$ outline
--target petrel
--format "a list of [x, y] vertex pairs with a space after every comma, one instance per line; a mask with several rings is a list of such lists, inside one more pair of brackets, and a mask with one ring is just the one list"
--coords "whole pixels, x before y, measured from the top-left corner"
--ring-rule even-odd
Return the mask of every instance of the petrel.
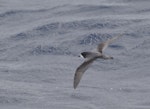
[[113, 57], [104, 55], [103, 52], [108, 46], [109, 44], [113, 42], [113, 41], [117, 39], [121, 36], [123, 35], [121, 34], [117, 36], [109, 39], [99, 44], [98, 44], [97, 48], [95, 52], [91, 51], [83, 52], [79, 55], [84, 58], [85, 58], [85, 61], [77, 68], [75, 72], [73, 85], [74, 89], [76, 89], [82, 77], [82, 76], [84, 73], [94, 61], [95, 60], [99, 58], [104, 59], [113, 59]]

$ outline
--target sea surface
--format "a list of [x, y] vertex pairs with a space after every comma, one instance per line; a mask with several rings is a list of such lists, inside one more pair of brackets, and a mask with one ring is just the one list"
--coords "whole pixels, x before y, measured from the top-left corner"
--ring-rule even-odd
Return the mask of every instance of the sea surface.
[[[0, 109], [150, 109], [150, 0], [0, 0]], [[114, 60], [105, 60], [97, 59], [85, 73], [79, 85], [75, 91], [73, 88], [73, 79], [76, 68], [85, 60], [79, 57], [80, 52], [93, 50], [101, 42], [121, 34], [124, 35], [110, 45], [104, 52], [107, 56], [113, 56]]]

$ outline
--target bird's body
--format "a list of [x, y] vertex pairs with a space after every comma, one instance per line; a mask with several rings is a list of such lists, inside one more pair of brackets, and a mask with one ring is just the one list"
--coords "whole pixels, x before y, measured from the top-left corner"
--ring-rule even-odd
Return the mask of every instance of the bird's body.
[[103, 50], [107, 48], [110, 43], [115, 40], [122, 35], [118, 35], [120, 36], [117, 36], [107, 40], [107, 41], [100, 43], [97, 47], [97, 51], [95, 52], [83, 52], [81, 53], [81, 57], [85, 58], [85, 61], [76, 69], [74, 77], [74, 84], [73, 82], [74, 89], [76, 89], [82, 77], [82, 76], [84, 73], [94, 61], [95, 60], [99, 58], [104, 59], [112, 59], [114, 58], [110, 56], [106, 56], [103, 54]]

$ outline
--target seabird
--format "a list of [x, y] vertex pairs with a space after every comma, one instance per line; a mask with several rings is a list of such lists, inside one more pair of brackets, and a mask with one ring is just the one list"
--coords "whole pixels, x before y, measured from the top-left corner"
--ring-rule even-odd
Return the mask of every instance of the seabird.
[[82, 77], [82, 76], [84, 73], [89, 67], [93, 62], [95, 60], [99, 58], [104, 59], [113, 59], [113, 57], [104, 55], [103, 52], [108, 46], [109, 44], [113, 42], [113, 41], [117, 39], [121, 36], [123, 35], [121, 33], [120, 35], [109, 39], [99, 44], [98, 44], [97, 48], [95, 52], [88, 52], [90, 51], [86, 52], [82, 52], [80, 56], [86, 59], [85, 60], [77, 69], [76, 69], [74, 77], [74, 81], [73, 85], [74, 89], [76, 89]]

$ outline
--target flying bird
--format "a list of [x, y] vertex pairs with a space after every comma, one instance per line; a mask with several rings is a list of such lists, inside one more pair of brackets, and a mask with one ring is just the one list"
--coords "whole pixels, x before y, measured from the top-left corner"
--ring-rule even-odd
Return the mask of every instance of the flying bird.
[[74, 77], [74, 81], [73, 85], [74, 89], [76, 89], [84, 73], [94, 61], [95, 60], [99, 58], [104, 59], [113, 59], [113, 57], [104, 55], [103, 52], [108, 46], [110, 44], [115, 40], [119, 38], [119, 37], [123, 35], [121, 34], [117, 36], [109, 39], [99, 44], [98, 45], [96, 51], [94, 52], [86, 51], [88, 52], [83, 52], [79, 55], [84, 58], [85, 58], [85, 61], [76, 69]]

